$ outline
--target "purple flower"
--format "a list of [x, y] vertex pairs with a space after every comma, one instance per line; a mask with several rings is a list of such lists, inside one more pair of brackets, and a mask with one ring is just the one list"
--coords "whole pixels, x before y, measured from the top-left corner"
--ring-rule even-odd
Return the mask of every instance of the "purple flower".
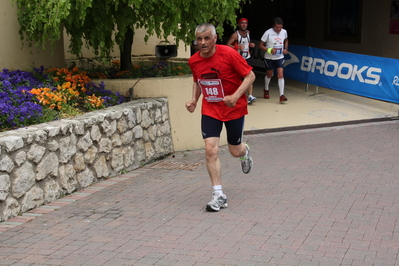
[[10, 71], [7, 69], [3, 69], [3, 72], [0, 72], [0, 129], [5, 129], [28, 125], [34, 123], [40, 119], [43, 114], [43, 109], [37, 102], [36, 98], [32, 94], [25, 92], [31, 90], [32, 88], [43, 87], [51, 84], [51, 80], [45, 78], [41, 81], [30, 72], [18, 70], [14, 71]]

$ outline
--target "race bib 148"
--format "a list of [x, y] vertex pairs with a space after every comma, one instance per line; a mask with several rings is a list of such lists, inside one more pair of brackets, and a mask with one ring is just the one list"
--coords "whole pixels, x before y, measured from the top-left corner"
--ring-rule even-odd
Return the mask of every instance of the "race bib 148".
[[224, 96], [224, 92], [222, 84], [220, 79], [201, 79], [197, 81], [202, 91], [203, 96], [207, 102], [219, 102], [223, 101]]

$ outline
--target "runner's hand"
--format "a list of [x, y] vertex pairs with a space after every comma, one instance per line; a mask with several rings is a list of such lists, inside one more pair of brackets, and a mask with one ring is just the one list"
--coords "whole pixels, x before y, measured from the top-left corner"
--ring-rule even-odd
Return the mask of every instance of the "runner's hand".
[[186, 109], [191, 113], [193, 113], [196, 108], [196, 102], [194, 101], [190, 101], [186, 103]]
[[232, 108], [235, 107], [237, 100], [233, 95], [228, 95], [226, 96], [225, 96], [223, 100], [226, 105], [227, 106]]

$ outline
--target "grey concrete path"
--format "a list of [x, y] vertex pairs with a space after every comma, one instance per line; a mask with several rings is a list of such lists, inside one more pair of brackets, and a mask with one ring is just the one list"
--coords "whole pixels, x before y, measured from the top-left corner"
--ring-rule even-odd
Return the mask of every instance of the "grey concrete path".
[[399, 120], [313, 129], [246, 135], [244, 140], [250, 144], [255, 167], [248, 175], [242, 174], [239, 160], [230, 156], [225, 146], [221, 147], [220, 154], [223, 169], [222, 174], [224, 191], [228, 197], [230, 207], [214, 213], [206, 212], [204, 207], [211, 197], [211, 187], [204, 161], [204, 150], [181, 152], [132, 172], [98, 183], [86, 189], [2, 223], [0, 238], [0, 265], [235, 265], [363, 265], [399, 265], [399, 166], [398, 162], [399, 146]]

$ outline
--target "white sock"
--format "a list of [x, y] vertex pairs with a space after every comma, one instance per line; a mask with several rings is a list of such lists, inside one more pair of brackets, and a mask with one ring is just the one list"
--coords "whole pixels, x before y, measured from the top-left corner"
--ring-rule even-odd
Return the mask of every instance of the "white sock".
[[284, 95], [284, 87], [285, 83], [284, 78], [280, 78], [282, 79], [278, 79], [278, 84], [280, 93], [280, 97], [282, 95]]
[[223, 194], [222, 189], [222, 185], [215, 185], [217, 186], [213, 186], [213, 188], [214, 192], [219, 193], [217, 194], [222, 195]]
[[265, 90], [269, 91], [267, 90], [269, 90], [269, 86], [271, 79], [272, 78], [268, 78], [266, 75], [265, 77]]

